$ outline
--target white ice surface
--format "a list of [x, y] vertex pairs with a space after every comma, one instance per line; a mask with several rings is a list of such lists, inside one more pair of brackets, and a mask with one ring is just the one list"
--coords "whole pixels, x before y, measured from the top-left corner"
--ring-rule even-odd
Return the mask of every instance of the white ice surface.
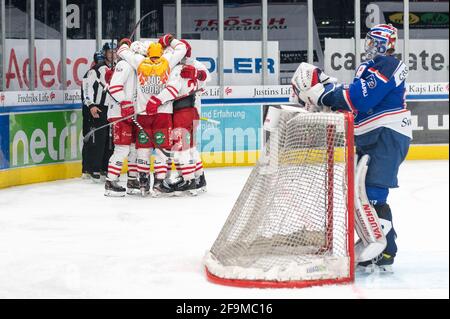
[[0, 298], [263, 298], [449, 298], [449, 161], [411, 161], [403, 164], [400, 171], [400, 188], [391, 191], [390, 202], [398, 235], [399, 251], [392, 275], [358, 276], [354, 285], [332, 286], [298, 289], [251, 289], [220, 286], [207, 282], [202, 265], [202, 258], [215, 239], [231, 209], [249, 173], [251, 168], [210, 169], [206, 172], [209, 192], [196, 198], [108, 198], [103, 196], [103, 186], [79, 179], [37, 184], [0, 190]]

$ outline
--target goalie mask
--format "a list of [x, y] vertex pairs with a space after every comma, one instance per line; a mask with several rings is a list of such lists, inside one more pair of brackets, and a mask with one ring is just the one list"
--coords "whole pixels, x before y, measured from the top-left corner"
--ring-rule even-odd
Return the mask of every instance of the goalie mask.
[[390, 24], [379, 24], [370, 29], [366, 36], [364, 50], [365, 48], [366, 57], [368, 60], [373, 59], [379, 55], [385, 55], [390, 50], [394, 52], [397, 38], [397, 29]]
[[162, 46], [158, 43], [151, 42], [147, 50], [147, 56], [138, 67], [138, 73], [146, 77], [152, 76], [156, 76], [160, 77], [163, 82], [167, 78], [169, 71], [169, 64], [167, 60], [163, 55], [164, 50], [163, 50]]

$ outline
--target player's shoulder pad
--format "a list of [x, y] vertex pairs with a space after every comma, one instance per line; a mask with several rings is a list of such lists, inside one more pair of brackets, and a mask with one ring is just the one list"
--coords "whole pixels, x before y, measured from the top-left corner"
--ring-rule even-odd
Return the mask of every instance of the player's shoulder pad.
[[369, 67], [372, 65], [373, 65], [373, 60], [369, 60], [371, 61], [367, 61], [360, 64], [355, 73], [355, 75], [354, 77], [359, 79], [360, 78], [361, 78], [363, 74], [367, 69]]
[[379, 56], [374, 59], [374, 64], [367, 70], [372, 73], [384, 82], [386, 83], [392, 78], [394, 78], [397, 86], [401, 84], [406, 78], [408, 71], [406, 66], [404, 63], [393, 56]]
[[131, 65], [125, 60], [120, 60], [116, 65], [114, 69], [115, 72], [123, 72], [129, 70], [131, 70]]

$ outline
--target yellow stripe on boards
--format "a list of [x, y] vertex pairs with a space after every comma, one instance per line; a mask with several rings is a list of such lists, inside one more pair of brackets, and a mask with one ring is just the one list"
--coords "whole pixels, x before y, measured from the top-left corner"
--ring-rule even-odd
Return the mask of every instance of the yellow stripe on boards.
[[[81, 161], [71, 162], [55, 164], [0, 170], [0, 188], [21, 185], [72, 178], [77, 178], [81, 176]], [[228, 152], [202, 153], [203, 164], [205, 168], [222, 167], [227, 167], [250, 166], [254, 165], [259, 157], [261, 151], [241, 151], [237, 152]], [[449, 160], [449, 144], [435, 144], [433, 145], [411, 145], [406, 160]], [[335, 155], [335, 160], [339, 161], [342, 157], [343, 151], [338, 149]], [[304, 154], [297, 151], [294, 157], [289, 157], [295, 162]], [[124, 173], [128, 170], [126, 161], [121, 172]]]

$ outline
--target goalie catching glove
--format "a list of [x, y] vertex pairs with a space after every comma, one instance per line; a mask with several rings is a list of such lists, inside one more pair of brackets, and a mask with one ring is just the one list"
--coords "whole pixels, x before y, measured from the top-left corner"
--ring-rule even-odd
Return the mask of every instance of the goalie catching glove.
[[[294, 98], [295, 103], [299, 100], [303, 101], [308, 111], [321, 111], [324, 106], [329, 106], [329, 104], [324, 104], [323, 99], [328, 91], [332, 90], [336, 85], [337, 79], [327, 75], [315, 66], [307, 63], [301, 63], [294, 75], [291, 82], [295, 94]], [[295, 98], [299, 99], [295, 102]]]

